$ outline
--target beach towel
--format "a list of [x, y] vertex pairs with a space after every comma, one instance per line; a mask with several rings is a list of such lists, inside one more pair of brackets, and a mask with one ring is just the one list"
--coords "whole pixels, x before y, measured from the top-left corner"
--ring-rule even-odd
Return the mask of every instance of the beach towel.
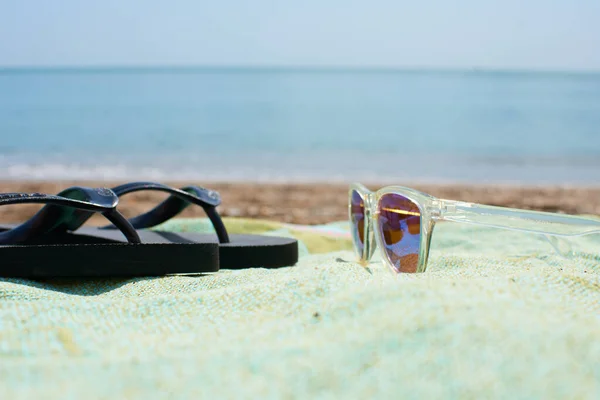
[[[301, 241], [301, 259], [295, 267], [272, 270], [256, 269], [225, 271], [207, 275], [91, 280], [45, 280], [0, 279], [0, 394], [4, 398], [239, 398], [600, 398], [600, 237], [574, 238], [575, 257], [567, 259], [555, 254], [547, 242], [535, 235], [443, 223], [434, 232], [428, 270], [422, 274], [392, 275], [377, 258], [366, 268], [356, 263], [346, 222], [313, 227], [229, 218], [226, 223], [230, 231], [294, 236]], [[160, 228], [176, 231], [211, 231], [207, 220], [173, 220]]]

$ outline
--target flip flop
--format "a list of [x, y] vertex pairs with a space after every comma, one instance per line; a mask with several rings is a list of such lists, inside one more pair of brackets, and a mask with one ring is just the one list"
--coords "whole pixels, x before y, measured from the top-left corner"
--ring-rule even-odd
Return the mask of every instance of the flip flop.
[[[197, 186], [189, 186], [179, 189], [152, 182], [135, 182], [118, 186], [110, 189], [119, 197], [135, 192], [144, 191], [158, 191], [170, 194], [168, 198], [151, 210], [128, 220], [138, 232], [148, 232], [147, 228], [152, 228], [174, 217], [192, 203], [202, 207], [214, 227], [217, 237], [213, 234], [188, 233], [182, 234], [153, 230], [153, 234], [167, 238], [176, 235], [183, 235], [187, 238], [197, 243], [214, 243], [218, 238], [219, 246], [219, 257], [220, 269], [241, 269], [254, 267], [275, 268], [294, 265], [298, 260], [298, 244], [296, 239], [263, 235], [237, 234], [229, 234], [216, 208], [222, 202], [218, 192]], [[62, 227], [67, 231], [71, 231], [73, 235], [82, 235], [110, 240], [117, 240], [121, 237], [115, 229], [115, 225], [111, 225], [100, 228], [79, 228], [91, 215], [89, 211], [79, 210], [69, 222]]]
[[[118, 197], [111, 189], [95, 189], [80, 187], [72, 187], [56, 195], [16, 193], [0, 194], [0, 205], [32, 203], [44, 204], [43, 208], [29, 220], [17, 226], [0, 226], [0, 277], [38, 278], [59, 277], [99, 277], [154, 276], [179, 273], [205, 273], [219, 271], [219, 247], [216, 240], [196, 242], [185, 234], [163, 235], [149, 231], [138, 231], [117, 211]], [[113, 224], [115, 238], [103, 238], [95, 236], [74, 235], [67, 232], [70, 222], [83, 213], [88, 216], [99, 212]]]

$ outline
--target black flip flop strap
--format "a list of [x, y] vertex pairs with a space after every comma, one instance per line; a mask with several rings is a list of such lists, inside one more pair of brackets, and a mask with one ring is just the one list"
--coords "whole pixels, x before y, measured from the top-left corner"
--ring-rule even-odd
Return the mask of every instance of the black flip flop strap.
[[27, 221], [16, 227], [6, 231], [0, 232], [0, 244], [19, 244], [40, 236], [65, 231], [64, 225], [69, 224], [77, 210], [81, 210], [86, 214], [99, 213], [103, 215], [122, 232], [130, 243], [142, 243], [134, 227], [115, 209], [118, 203], [118, 196], [109, 189], [97, 188], [73, 187], [63, 191], [57, 195], [50, 195], [38, 193], [27, 194], [23, 193], [8, 193], [0, 194], [0, 206], [4, 205], [33, 203], [45, 205], [40, 211]]
[[[218, 192], [208, 189], [196, 186], [188, 186], [181, 189], [178, 189], [157, 183], [149, 182], [134, 182], [111, 188], [119, 197], [129, 193], [148, 190], [165, 192], [172, 195], [150, 211], [130, 219], [129, 221], [134, 228], [139, 229], [144, 229], [156, 226], [172, 218], [181, 212], [190, 204], [194, 204], [202, 207], [210, 220], [217, 234], [220, 243], [229, 243], [229, 237], [221, 218], [216, 209], [216, 207], [222, 202]], [[112, 226], [102, 227], [108, 229], [115, 228]]]

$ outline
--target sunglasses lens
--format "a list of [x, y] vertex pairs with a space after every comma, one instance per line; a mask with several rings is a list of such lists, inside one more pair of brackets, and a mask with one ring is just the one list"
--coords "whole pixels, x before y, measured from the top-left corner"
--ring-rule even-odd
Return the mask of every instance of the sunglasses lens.
[[363, 255], [364, 245], [365, 212], [364, 202], [361, 196], [357, 191], [353, 190], [350, 197], [350, 215], [352, 236], [355, 247], [361, 259]]
[[418, 207], [415, 203], [403, 196], [391, 193], [382, 196], [379, 202], [378, 222], [383, 245], [386, 256], [396, 271], [413, 273], [417, 271], [420, 246], [420, 230], [421, 220], [420, 211]]

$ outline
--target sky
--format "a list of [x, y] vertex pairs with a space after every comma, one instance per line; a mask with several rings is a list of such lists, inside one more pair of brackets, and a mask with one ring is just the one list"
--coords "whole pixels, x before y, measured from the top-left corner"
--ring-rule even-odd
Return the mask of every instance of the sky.
[[0, 66], [248, 66], [428, 68], [537, 69], [548, 70], [600, 70], [600, 0], [437, 0], [408, 1], [398, 0], [299, 0], [295, 1], [235, 0], [112, 0], [94, 1], [72, 0], [0, 0]]

